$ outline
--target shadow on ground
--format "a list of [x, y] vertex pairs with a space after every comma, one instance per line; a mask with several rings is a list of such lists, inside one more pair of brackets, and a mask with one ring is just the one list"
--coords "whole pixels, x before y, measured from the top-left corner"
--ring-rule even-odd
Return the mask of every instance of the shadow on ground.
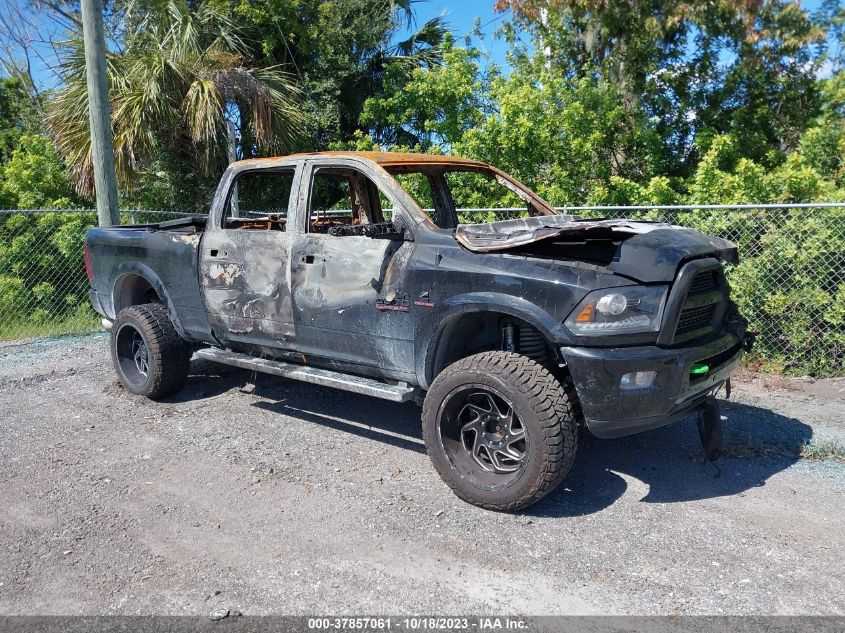
[[571, 472], [560, 488], [526, 512], [541, 516], [574, 516], [597, 512], [609, 506], [627, 490], [627, 484], [623, 475], [637, 479], [648, 486], [650, 490], [640, 501], [656, 503], [670, 503], [733, 495], [764, 484], [769, 477], [787, 468], [797, 461], [801, 447], [812, 438], [812, 427], [796, 419], [783, 416], [766, 409], [743, 404], [720, 401], [724, 423], [726, 455], [715, 462], [706, 462], [698, 438], [694, 416], [650, 432], [613, 440], [590, 439], [588, 449], [579, 455]]
[[192, 360], [187, 385], [177, 393], [159, 400], [164, 403], [178, 403], [193, 402], [207, 398], [218, 396], [232, 389], [245, 386], [251, 379], [251, 372], [241, 369], [203, 360]]
[[[626, 492], [625, 476], [635, 478], [650, 487], [642, 502], [669, 503], [733, 495], [765, 484], [766, 479], [796, 463], [802, 446], [812, 438], [812, 429], [807, 424], [763, 408], [737, 403], [721, 401], [727, 455], [716, 462], [706, 462], [698, 438], [694, 416], [650, 432], [612, 440], [601, 440], [591, 437], [581, 446], [575, 464], [561, 487], [524, 513], [537, 516], [578, 516], [598, 512], [610, 506]], [[179, 402], [211, 397], [246, 384], [254, 385], [254, 394], [261, 399], [252, 406], [419, 453], [426, 451], [421, 439], [420, 408], [410, 403], [397, 404], [351, 393], [275, 378], [214, 364], [194, 362], [188, 388], [168, 401]]]

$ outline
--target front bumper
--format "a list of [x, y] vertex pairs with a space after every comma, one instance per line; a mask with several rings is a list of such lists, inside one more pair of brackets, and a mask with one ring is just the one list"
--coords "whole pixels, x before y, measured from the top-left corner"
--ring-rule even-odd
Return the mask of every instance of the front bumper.
[[[669, 349], [650, 346], [623, 348], [600, 348], [562, 347], [561, 351], [571, 374], [588, 429], [597, 437], [608, 438], [619, 437], [653, 429], [670, 423], [698, 409], [707, 396], [726, 381], [750, 344], [749, 338], [726, 334], [711, 342], [693, 347]], [[624, 373], [655, 371], [656, 376], [651, 386], [623, 391], [620, 385]], [[695, 363], [707, 363], [711, 369], [705, 376], [691, 376], [691, 369]]]

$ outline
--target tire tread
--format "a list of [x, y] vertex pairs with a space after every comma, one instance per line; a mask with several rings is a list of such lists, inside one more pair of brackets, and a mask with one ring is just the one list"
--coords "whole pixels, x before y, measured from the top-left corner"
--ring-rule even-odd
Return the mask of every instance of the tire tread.
[[[492, 504], [478, 498], [461, 486], [447, 473], [443, 473], [436, 460], [432, 460], [442, 478], [457, 496], [472, 504], [491, 510], [515, 511], [536, 503], [559, 485], [571, 467], [576, 453], [578, 430], [576, 409], [563, 386], [549, 371], [530, 358], [511, 352], [493, 351], [473, 355], [457, 361], [441, 372], [431, 385], [430, 393], [449, 376], [462, 372], [498, 375], [527, 397], [540, 428], [545, 457], [540, 475], [526, 493], [505, 504]], [[431, 421], [437, 414], [440, 402], [427, 397], [424, 402], [422, 416], [424, 421]], [[430, 435], [437, 424], [423, 423], [423, 433], [428, 453], [431, 458], [434, 439]]]
[[152, 379], [147, 385], [142, 395], [154, 399], [161, 398], [181, 390], [187, 381], [190, 359], [190, 348], [176, 330], [165, 306], [157, 303], [131, 306], [124, 309], [118, 314], [112, 329], [113, 334], [112, 353], [115, 354], [114, 338], [121, 324], [128, 322], [140, 330], [147, 340], [149, 370]]

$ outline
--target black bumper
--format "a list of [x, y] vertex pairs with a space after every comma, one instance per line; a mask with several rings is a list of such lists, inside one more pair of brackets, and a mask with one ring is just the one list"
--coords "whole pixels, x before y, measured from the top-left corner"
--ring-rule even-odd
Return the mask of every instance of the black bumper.
[[[600, 348], [562, 347], [561, 351], [571, 373], [588, 429], [597, 437], [608, 438], [619, 437], [653, 429], [670, 423], [698, 409], [709, 394], [726, 381], [742, 356], [749, 342], [731, 334], [726, 334], [710, 343], [693, 347], [669, 349], [650, 346], [623, 348]], [[624, 373], [654, 371], [656, 375], [652, 386], [622, 391], [620, 384]], [[692, 365], [705, 362], [710, 368], [706, 375], [697, 376], [691, 375]]]

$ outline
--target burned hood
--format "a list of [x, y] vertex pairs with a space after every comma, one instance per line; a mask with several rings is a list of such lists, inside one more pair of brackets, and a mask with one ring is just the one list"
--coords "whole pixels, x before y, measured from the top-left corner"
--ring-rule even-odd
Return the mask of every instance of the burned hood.
[[568, 216], [540, 216], [485, 224], [459, 225], [455, 231], [455, 239], [464, 247], [475, 252], [524, 251], [532, 245], [557, 239], [554, 250], [563, 258], [573, 259], [567, 251], [567, 241], [560, 241], [561, 236], [571, 241], [612, 238], [618, 245], [606, 265], [609, 270], [645, 282], [672, 281], [679, 266], [685, 260], [708, 256], [734, 263], [738, 260], [736, 247], [727, 240], [703, 234], [695, 230], [663, 223], [629, 221], [622, 219], [583, 220]]

